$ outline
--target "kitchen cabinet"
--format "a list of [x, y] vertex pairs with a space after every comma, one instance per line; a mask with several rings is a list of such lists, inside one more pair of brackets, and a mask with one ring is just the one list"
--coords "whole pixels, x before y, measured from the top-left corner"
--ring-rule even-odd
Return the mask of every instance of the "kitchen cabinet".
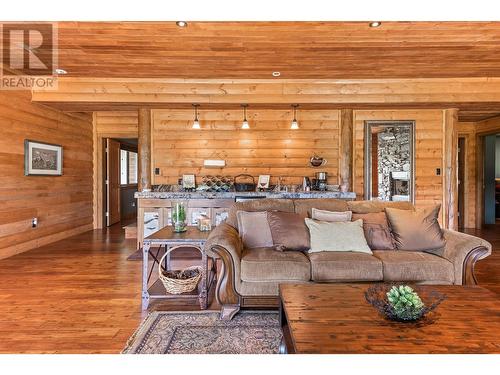
[[[146, 237], [166, 226], [171, 225], [171, 217], [172, 207], [176, 200], [156, 198], [138, 198], [138, 214], [137, 247], [142, 249], [142, 240]], [[234, 203], [234, 199], [187, 199], [182, 201], [187, 202], [187, 218], [188, 226], [197, 226], [198, 222], [198, 218], [202, 215], [208, 216], [212, 221], [212, 225], [216, 226], [224, 222], [227, 218], [230, 206]]]

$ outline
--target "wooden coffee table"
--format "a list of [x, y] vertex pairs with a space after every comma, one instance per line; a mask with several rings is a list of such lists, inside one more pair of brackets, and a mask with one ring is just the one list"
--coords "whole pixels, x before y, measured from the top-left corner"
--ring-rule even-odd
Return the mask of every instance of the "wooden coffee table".
[[437, 308], [429, 322], [420, 323], [400, 323], [387, 320], [365, 300], [364, 294], [369, 284], [284, 284], [280, 286], [281, 318], [284, 337], [281, 352], [286, 353], [500, 353], [500, 295], [480, 287], [456, 286], [424, 286], [446, 294], [448, 298]]

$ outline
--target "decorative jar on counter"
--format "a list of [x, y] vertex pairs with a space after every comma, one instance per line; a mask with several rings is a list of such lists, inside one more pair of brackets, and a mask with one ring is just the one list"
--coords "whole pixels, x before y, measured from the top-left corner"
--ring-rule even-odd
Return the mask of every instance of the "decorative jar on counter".
[[172, 207], [171, 220], [175, 232], [183, 232], [187, 230], [187, 204], [182, 201], [174, 201]]
[[212, 229], [211, 224], [211, 219], [206, 215], [200, 215], [200, 216], [198, 219], [198, 229], [201, 231], [209, 231]]

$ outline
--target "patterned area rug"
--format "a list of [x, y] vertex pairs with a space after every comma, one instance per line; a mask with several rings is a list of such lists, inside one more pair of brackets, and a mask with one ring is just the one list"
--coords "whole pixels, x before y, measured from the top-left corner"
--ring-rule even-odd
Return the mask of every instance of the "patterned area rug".
[[153, 312], [144, 320], [139, 328], [131, 337], [122, 353], [127, 354], [269, 354], [278, 353], [282, 336], [278, 312], [240, 312], [230, 321], [220, 321], [218, 312]]

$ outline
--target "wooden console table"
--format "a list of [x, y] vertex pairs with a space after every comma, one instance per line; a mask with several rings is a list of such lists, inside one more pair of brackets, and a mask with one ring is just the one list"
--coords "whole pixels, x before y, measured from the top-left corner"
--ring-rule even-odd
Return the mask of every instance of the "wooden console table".
[[[143, 310], [147, 309], [151, 299], [198, 298], [201, 309], [207, 309], [208, 305], [208, 292], [216, 279], [216, 270], [215, 261], [207, 256], [204, 250], [204, 246], [210, 232], [203, 232], [194, 227], [189, 227], [186, 232], [178, 233], [174, 232], [170, 226], [163, 228], [144, 239], [143, 250], [142, 305]], [[152, 283], [150, 283], [151, 278], [155, 270], [155, 264], [165, 270], [170, 270], [170, 257], [171, 253], [167, 254], [164, 264], [160, 264], [162, 251], [167, 251], [175, 247], [194, 248], [201, 252], [201, 259], [202, 275], [197, 289], [189, 293], [175, 294], [171, 294], [166, 291], [161, 280], [157, 279]]]

